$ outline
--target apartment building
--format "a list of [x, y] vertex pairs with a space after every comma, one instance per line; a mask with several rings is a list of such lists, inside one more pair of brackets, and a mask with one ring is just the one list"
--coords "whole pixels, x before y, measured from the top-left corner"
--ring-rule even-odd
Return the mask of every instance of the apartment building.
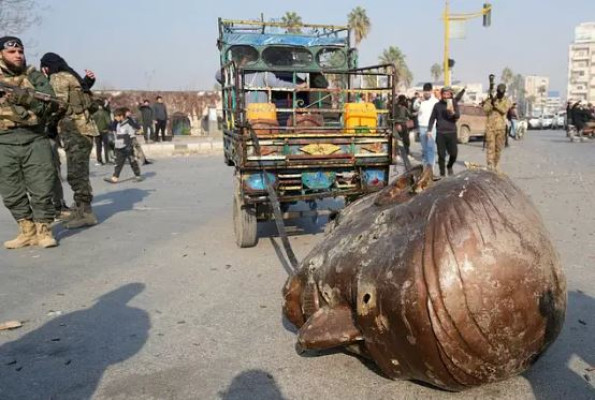
[[569, 100], [585, 100], [595, 104], [595, 21], [581, 24], [575, 28], [575, 40], [569, 47], [568, 87], [567, 95]]

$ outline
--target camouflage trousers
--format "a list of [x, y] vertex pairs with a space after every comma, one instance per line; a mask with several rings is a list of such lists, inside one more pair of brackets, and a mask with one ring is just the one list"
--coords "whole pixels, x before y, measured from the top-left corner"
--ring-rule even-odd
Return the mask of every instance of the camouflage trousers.
[[0, 194], [6, 207], [11, 213], [15, 220], [32, 219], [38, 222], [46, 222], [53, 221], [55, 214], [55, 210], [52, 199], [56, 171], [53, 167], [52, 151], [48, 138], [41, 137], [25, 145], [14, 145], [4, 144], [0, 145]]
[[74, 200], [76, 204], [91, 204], [93, 197], [89, 176], [89, 168], [90, 156], [93, 146], [93, 137], [81, 134], [75, 131], [65, 131], [60, 133], [67, 159], [67, 180], [74, 194]]
[[505, 145], [506, 135], [506, 129], [498, 129], [488, 128], [486, 132], [486, 136], [485, 138], [487, 150], [487, 165], [489, 169], [497, 169], [501, 156], [502, 151]]

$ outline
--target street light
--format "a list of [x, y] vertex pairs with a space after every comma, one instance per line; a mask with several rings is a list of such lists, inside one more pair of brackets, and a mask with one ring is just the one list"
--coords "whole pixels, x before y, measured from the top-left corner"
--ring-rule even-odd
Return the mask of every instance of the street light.
[[[463, 22], [474, 18], [483, 17], [483, 26], [487, 27], [491, 26], [491, 21], [492, 5], [489, 3], [484, 3], [482, 10], [476, 13], [472, 13], [450, 14], [449, 5], [449, 0], [445, 0], [445, 8], [443, 18], [445, 28], [444, 37], [444, 59], [443, 66], [444, 72], [445, 86], [449, 86], [451, 83], [451, 77], [450, 70], [454, 64], [454, 60], [450, 59], [449, 49], [450, 41], [450, 21], [461, 21]], [[453, 61], [451, 66], [450, 60]]]

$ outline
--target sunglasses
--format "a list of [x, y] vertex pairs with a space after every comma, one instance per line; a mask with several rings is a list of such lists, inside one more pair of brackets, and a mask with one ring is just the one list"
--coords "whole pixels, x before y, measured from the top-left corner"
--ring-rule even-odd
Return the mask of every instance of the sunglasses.
[[4, 49], [15, 48], [23, 48], [22, 42], [18, 40], [11, 40], [6, 42], [5, 42], [3, 46], [4, 46]]

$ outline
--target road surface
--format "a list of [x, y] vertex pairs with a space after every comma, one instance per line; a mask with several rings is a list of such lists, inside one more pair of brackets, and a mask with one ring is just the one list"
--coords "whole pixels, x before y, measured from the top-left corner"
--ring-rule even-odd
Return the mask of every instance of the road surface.
[[[296, 331], [281, 318], [281, 289], [288, 274], [278, 255], [279, 244], [273, 224], [261, 225], [259, 246], [251, 249], [235, 248], [232, 224], [232, 170], [224, 166], [221, 156], [162, 159], [145, 169], [148, 179], [141, 183], [106, 184], [102, 179], [111, 173], [110, 167], [93, 167], [92, 180], [96, 195], [94, 205], [100, 224], [90, 229], [71, 232], [55, 228], [61, 246], [48, 250], [33, 248], [14, 251], [0, 250], [0, 321], [24, 320], [23, 328], [0, 332], [0, 399], [420, 399], [595, 399], [595, 347], [595, 173], [595, 141], [571, 144], [561, 131], [530, 131], [523, 142], [514, 142], [505, 153], [502, 167], [536, 203], [559, 251], [568, 280], [569, 306], [564, 332], [543, 358], [525, 375], [455, 395], [415, 383], [387, 380], [372, 366], [344, 353], [312, 358], [298, 356], [294, 349]], [[322, 238], [323, 221], [304, 220], [292, 225], [291, 241], [300, 259]], [[0, 208], [0, 240], [8, 240], [17, 229], [5, 208]], [[460, 160], [484, 161], [480, 141], [460, 147]], [[456, 164], [455, 172], [464, 166]]]

